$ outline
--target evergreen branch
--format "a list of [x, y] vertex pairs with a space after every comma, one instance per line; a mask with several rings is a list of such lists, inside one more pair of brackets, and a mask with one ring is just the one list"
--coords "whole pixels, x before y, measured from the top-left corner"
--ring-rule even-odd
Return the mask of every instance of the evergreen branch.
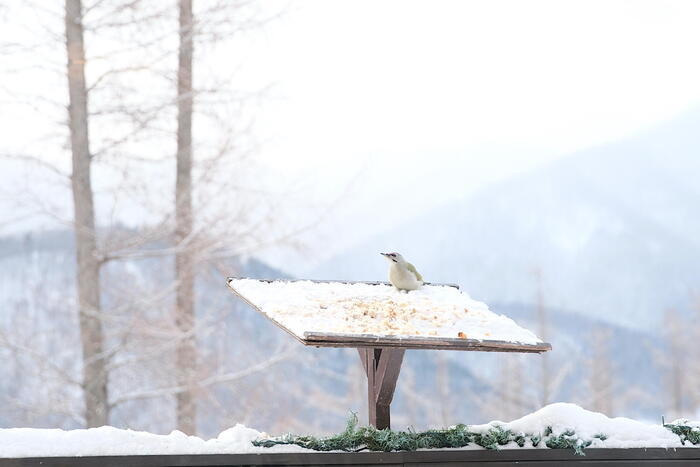
[[[604, 441], [609, 437], [603, 433], [596, 434], [590, 439], [583, 439], [577, 436], [574, 430], [570, 429], [558, 434], [554, 434], [552, 427], [548, 426], [543, 433], [531, 434], [514, 432], [497, 425], [484, 432], [470, 431], [467, 425], [462, 424], [446, 429], [434, 429], [421, 432], [416, 432], [410, 429], [406, 431], [379, 430], [371, 426], [358, 427], [357, 415], [353, 413], [349, 419], [345, 430], [338, 434], [320, 438], [309, 435], [300, 436], [289, 434], [274, 438], [254, 440], [252, 444], [258, 447], [271, 447], [277, 445], [295, 445], [317, 451], [334, 451], [357, 452], [365, 450], [389, 452], [394, 451], [413, 451], [421, 449], [461, 448], [473, 444], [489, 450], [496, 450], [503, 446], [513, 443], [523, 448], [529, 440], [531, 447], [537, 447], [542, 444], [551, 449], [571, 449], [578, 455], [585, 455], [584, 450], [596, 440]], [[686, 441], [694, 445], [700, 444], [700, 427], [691, 426], [686, 424], [675, 423], [662, 425], [679, 436], [683, 445]]]
[[687, 420], [682, 423], [676, 422], [662, 425], [668, 429], [679, 437], [682, 444], [685, 445], [687, 440], [691, 444], [696, 445], [700, 444], [700, 426], [695, 426], [689, 425]]

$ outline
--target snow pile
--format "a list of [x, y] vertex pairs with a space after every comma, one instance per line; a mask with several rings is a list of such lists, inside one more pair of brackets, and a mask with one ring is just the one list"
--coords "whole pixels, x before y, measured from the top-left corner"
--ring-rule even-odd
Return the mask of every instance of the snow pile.
[[531, 332], [518, 326], [513, 320], [490, 311], [486, 304], [474, 300], [454, 287], [444, 286], [424, 286], [417, 290], [404, 293], [388, 285], [373, 285], [358, 283], [320, 283], [308, 281], [278, 281], [268, 282], [249, 279], [231, 279], [228, 285], [248, 301], [260, 308], [267, 316], [276, 321], [302, 339], [305, 332], [357, 334], [368, 334], [380, 336], [423, 336], [505, 341], [527, 344], [537, 344], [543, 342]]
[[[74, 430], [17, 428], [0, 429], [0, 458], [105, 456], [116, 455], [220, 454], [277, 452], [312, 452], [293, 443], [300, 442], [308, 444], [311, 436], [295, 437], [290, 435], [279, 438], [271, 438], [266, 434], [239, 424], [222, 432], [217, 438], [206, 440], [174, 431], [167, 436], [110, 427]], [[562, 441], [569, 442], [568, 448], [667, 448], [692, 447], [691, 442], [682, 443], [679, 435], [672, 432], [669, 426], [677, 424], [693, 431], [686, 439], [700, 444], [694, 427], [700, 427], [700, 423], [680, 420], [666, 426], [644, 423], [626, 418], [610, 418], [602, 414], [588, 411], [576, 405], [567, 403], [554, 403], [526, 416], [508, 423], [496, 421], [482, 425], [460, 426], [470, 433], [463, 449], [474, 449], [478, 445], [501, 449], [561, 447]], [[503, 445], [488, 434], [495, 432], [508, 435]], [[390, 438], [384, 432], [368, 430], [385, 442]], [[256, 440], [264, 440], [273, 447], [256, 447], [251, 443]], [[392, 432], [392, 436], [398, 437], [402, 434], [415, 437], [422, 434], [414, 432]], [[473, 439], [479, 434], [485, 436], [480, 442]], [[342, 449], [337, 440], [334, 449]], [[490, 441], [488, 445], [484, 444], [487, 437]]]
[[[484, 425], [475, 425], [469, 427], [471, 431], [484, 432], [497, 427], [517, 433], [532, 435], [544, 434], [551, 428], [551, 436], [557, 436], [570, 432], [574, 432], [572, 436], [585, 441], [592, 441], [589, 448], [646, 448], [657, 447], [665, 448], [684, 447], [679, 437], [660, 424], [656, 425], [645, 423], [622, 417], [610, 418], [601, 413], [588, 411], [574, 404], [568, 403], [554, 403], [521, 418], [508, 423], [495, 421]], [[511, 443], [502, 448], [520, 448], [517, 444]], [[542, 444], [537, 447], [547, 447]]]
[[345, 431], [329, 437], [299, 436], [288, 435], [256, 441], [256, 445], [271, 447], [290, 444], [321, 451], [326, 451], [335, 449], [350, 452], [366, 449], [374, 451], [413, 451], [421, 449], [509, 449], [532, 448], [570, 449], [582, 456], [586, 448], [672, 448], [696, 446], [700, 447], [700, 430], [696, 430], [696, 423], [684, 421], [664, 426], [639, 422], [625, 418], [610, 418], [605, 415], [588, 411], [573, 404], [556, 403], [510, 423], [496, 421], [483, 425], [470, 426], [461, 424], [445, 429], [436, 429], [419, 432], [413, 430], [384, 432], [371, 427], [358, 427], [356, 416], [350, 420]]
[[[97, 428], [72, 430], [19, 428], [0, 429], [0, 458], [43, 457], [68, 457], [124, 455], [185, 454], [215, 454], [272, 452], [267, 449], [254, 447], [251, 442], [256, 439], [265, 438], [265, 434], [239, 424], [220, 433], [217, 438], [206, 440], [193, 436], [189, 436], [179, 431], [174, 431], [167, 435], [159, 435], [146, 432], [120, 429], [108, 426]], [[306, 451], [297, 446], [281, 446], [273, 448], [273, 452]]]

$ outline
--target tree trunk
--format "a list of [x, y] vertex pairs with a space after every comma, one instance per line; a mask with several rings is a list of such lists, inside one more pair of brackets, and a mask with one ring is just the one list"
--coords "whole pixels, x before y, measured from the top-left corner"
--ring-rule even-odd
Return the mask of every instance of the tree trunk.
[[176, 353], [178, 385], [184, 389], [177, 394], [177, 425], [179, 430], [189, 434], [196, 433], [196, 418], [195, 381], [197, 357], [194, 329], [194, 269], [193, 252], [187, 243], [192, 232], [193, 219], [192, 212], [192, 124], [193, 102], [192, 73], [193, 41], [193, 21], [192, 0], [179, 0], [179, 45], [177, 91], [177, 167], [175, 193], [175, 217], [176, 223], [175, 240], [178, 247], [175, 260], [176, 288], [175, 320], [181, 334]]
[[617, 393], [614, 389], [614, 374], [616, 373], [611, 361], [611, 351], [610, 346], [611, 334], [608, 329], [600, 327], [593, 330], [590, 340], [591, 344], [591, 356], [587, 366], [589, 367], [589, 390], [590, 400], [588, 408], [594, 411], [603, 413], [609, 416], [613, 415], [615, 405], [614, 400]]
[[82, 8], [80, 0], [66, 0], [65, 7], [66, 45], [68, 58], [67, 70], [69, 91], [69, 121], [72, 156], [72, 190], [74, 206], [74, 221], [77, 267], [76, 276], [83, 363], [83, 385], [85, 404], [85, 419], [88, 428], [108, 424], [107, 376], [105, 361], [103, 354], [103, 336], [100, 305], [100, 264], [97, 254], [94, 211], [90, 172], [91, 161], [88, 132], [87, 94], [85, 79], [85, 57], [83, 41]]
[[[538, 268], [535, 272], [537, 283], [537, 303], [538, 337], [548, 343], [548, 319], [544, 301], [542, 286], [542, 273]], [[540, 355], [541, 371], [541, 380], [540, 384], [541, 396], [541, 406], [543, 407], [549, 404], [551, 395], [550, 390], [551, 378], [550, 374], [549, 357], [548, 353], [546, 352]]]

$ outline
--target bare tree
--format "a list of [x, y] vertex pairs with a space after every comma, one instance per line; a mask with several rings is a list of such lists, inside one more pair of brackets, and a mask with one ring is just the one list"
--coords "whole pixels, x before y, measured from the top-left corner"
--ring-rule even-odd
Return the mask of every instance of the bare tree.
[[439, 399], [439, 424], [444, 427], [453, 423], [455, 415], [455, 402], [451, 396], [450, 383], [450, 374], [449, 361], [443, 352], [435, 352], [435, 357], [436, 373], [435, 378]]
[[[243, 95], [229, 89], [230, 75], [203, 72], [193, 87], [192, 72], [206, 66], [206, 54], [241, 30], [256, 29], [265, 19], [258, 21], [246, 1], [213, 1], [193, 9], [192, 0], [171, 4], [126, 0], [66, 1], [65, 11], [52, 11], [38, 3], [25, 6], [30, 13], [40, 15], [50, 27], [64, 26], [68, 55], [69, 119], [74, 177], [65, 177], [73, 186], [75, 221], [53, 210], [49, 200], [36, 195], [37, 211], [64, 225], [74, 225], [79, 269], [75, 278], [81, 330], [85, 369], [75, 369], [75, 357], [56, 362], [55, 374], [67, 380], [72, 371], [84, 371], [81, 390], [66, 391], [66, 397], [84, 398], [89, 427], [110, 422], [157, 430], [171, 429], [173, 422], [187, 433], [195, 433], [197, 413], [221, 404], [215, 398], [223, 392], [234, 395], [240, 386], [255, 384], [270, 367], [290, 357], [288, 350], [279, 354], [277, 345], [256, 345], [257, 335], [232, 330], [241, 325], [231, 318], [236, 309], [230, 299], [216, 303], [195, 297], [195, 281], [220, 284], [222, 273], [233, 274], [242, 262], [237, 259], [263, 246], [287, 241], [300, 231], [279, 226], [285, 221], [274, 213], [280, 203], [267, 192], [245, 184], [255, 144], [250, 136], [251, 112], [239, 110], [247, 99], [254, 101], [259, 95]], [[52, 133], [51, 156], [28, 151], [13, 159], [62, 177], [69, 171], [61, 163], [65, 126]], [[210, 361], [212, 339], [233, 336], [237, 339], [224, 360]], [[119, 207], [126, 204], [144, 213], [141, 226], [125, 229]], [[32, 352], [25, 352], [37, 372], [51, 350], [33, 341]], [[65, 102], [48, 94], [26, 102], [47, 102], [64, 112]], [[251, 408], [224, 405], [227, 417], [251, 412]], [[78, 354], [81, 341], [72, 333], [65, 347]], [[13, 352], [22, 347], [11, 335], [0, 344]], [[256, 398], [238, 399], [243, 404], [266, 405], [259, 391]], [[198, 143], [192, 122], [208, 127]], [[62, 65], [53, 79], [65, 79]], [[226, 202], [225, 196], [236, 194], [236, 203]], [[72, 295], [67, 293], [63, 301], [71, 304]], [[157, 418], [140, 415], [158, 411]], [[240, 354], [242, 348], [260, 350]], [[53, 34], [46, 47], [56, 43]], [[244, 117], [231, 119], [237, 111]], [[65, 15], [65, 25], [56, 19]], [[28, 363], [21, 370], [32, 371]]]
[[196, 432], [196, 406], [194, 390], [197, 356], [194, 328], [195, 315], [194, 304], [194, 271], [193, 250], [184, 246], [192, 232], [193, 219], [192, 208], [192, 127], [193, 105], [192, 69], [193, 51], [193, 19], [192, 0], [179, 0], [179, 42], [177, 84], [177, 145], [175, 199], [175, 243], [180, 246], [175, 256], [175, 277], [176, 283], [175, 320], [182, 335], [177, 350], [178, 385], [187, 388], [177, 395], [177, 425], [179, 430], [192, 434]]
[[69, 122], [73, 172], [71, 177], [74, 211], [74, 224], [77, 266], [76, 279], [83, 364], [83, 382], [85, 406], [85, 420], [88, 427], [100, 426], [108, 423], [109, 415], [107, 388], [107, 373], [105, 368], [104, 341], [101, 317], [100, 294], [100, 262], [97, 252], [94, 205], [91, 178], [91, 158], [88, 125], [88, 96], [85, 78], [85, 52], [83, 39], [82, 8], [81, 0], [65, 0], [65, 31], [68, 62], [67, 70], [69, 93]]
[[[549, 327], [547, 312], [545, 307], [542, 283], [542, 272], [538, 267], [534, 272], [536, 283], [536, 309], [539, 338], [546, 342], [548, 341]], [[541, 378], [540, 387], [540, 405], [544, 406], [550, 403], [551, 395], [551, 391], [550, 358], [549, 354], [546, 352], [537, 357], [540, 359], [540, 374]]]
[[500, 357], [501, 363], [499, 385], [502, 395], [502, 400], [495, 406], [500, 408], [502, 420], [512, 420], [527, 413], [528, 410], [532, 410], [532, 405], [528, 406], [528, 402], [524, 394], [523, 373], [523, 368], [524, 362], [520, 355], [514, 354], [513, 355], [505, 354]]
[[664, 381], [667, 388], [665, 392], [668, 396], [667, 406], [671, 411], [672, 417], [680, 417], [688, 407], [688, 375], [687, 371], [688, 357], [687, 349], [693, 346], [688, 341], [689, 328], [685, 325], [687, 320], [676, 310], [668, 310], [664, 313], [662, 325], [665, 346], [662, 352], [656, 355], [657, 363], [665, 373]]
[[[688, 372], [690, 391], [690, 402], [692, 411], [697, 412], [700, 407], [700, 362], [694, 358], [688, 362]], [[690, 342], [696, 343], [700, 341], [700, 299], [695, 296], [695, 308], [693, 311], [689, 324]]]
[[615, 409], [615, 401], [617, 392], [614, 383], [614, 377], [615, 371], [611, 357], [610, 342], [611, 344], [611, 333], [609, 329], [599, 327], [593, 331], [590, 344], [592, 352], [590, 356], [585, 362], [588, 372], [588, 378], [586, 403], [589, 409], [611, 416]]

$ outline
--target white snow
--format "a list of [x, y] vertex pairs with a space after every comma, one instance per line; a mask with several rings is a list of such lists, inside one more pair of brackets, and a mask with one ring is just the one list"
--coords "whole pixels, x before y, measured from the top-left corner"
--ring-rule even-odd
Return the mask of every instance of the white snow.
[[[547, 427], [551, 426], [553, 431], [552, 435], [556, 436], [568, 430], [573, 430], [576, 437], [585, 440], [593, 440], [590, 448], [656, 448], [693, 447], [689, 444], [682, 445], [678, 437], [660, 424], [650, 424], [623, 417], [611, 418], [603, 414], [586, 410], [574, 404], [568, 403], [555, 403], [546, 406], [535, 412], [508, 423], [496, 421], [487, 424], [469, 426], [470, 430], [477, 431], [485, 431], [496, 426], [511, 430], [516, 433], [535, 435], [544, 433]], [[604, 434], [608, 437], [604, 441], [593, 437], [598, 434]], [[511, 443], [502, 448], [519, 448], [517, 444]], [[545, 448], [544, 443], [540, 443], [538, 447]], [[524, 447], [531, 447], [528, 442]]]
[[252, 445], [251, 441], [268, 435], [238, 424], [220, 433], [217, 438], [206, 440], [193, 436], [189, 436], [179, 431], [174, 431], [167, 435], [159, 435], [146, 432], [121, 429], [105, 426], [97, 428], [72, 430], [50, 429], [16, 428], [0, 429], [0, 458], [43, 457], [70, 457], [120, 455], [189, 454], [213, 454], [308, 451], [295, 445], [286, 445], [269, 448], [256, 447]]
[[[98, 428], [73, 430], [20, 428], [0, 429], [0, 458], [45, 457], [67, 457], [121, 455], [186, 454], [216, 454], [282, 452], [313, 452], [294, 445], [279, 445], [271, 448], [255, 447], [251, 444], [252, 440], [269, 437], [268, 435], [239, 424], [220, 433], [217, 438], [206, 440], [174, 431], [168, 435], [158, 435], [146, 432], [127, 430], [106, 426]], [[548, 426], [552, 427], [554, 436], [573, 429], [577, 438], [593, 441], [590, 448], [662, 448], [693, 447], [689, 444], [682, 445], [678, 437], [659, 424], [645, 423], [626, 418], [610, 418], [602, 414], [589, 411], [571, 403], [555, 403], [509, 423], [497, 421], [482, 425], [469, 425], [469, 431], [485, 431], [496, 426], [518, 433], [533, 435], [543, 434]], [[516, 443], [500, 447], [506, 449], [520, 449]], [[608, 436], [605, 441], [594, 438], [598, 433]], [[700, 422], [688, 422], [683, 419], [682, 423], [700, 427]], [[462, 449], [478, 449], [473, 444]], [[542, 441], [537, 448], [547, 448]], [[532, 448], [528, 440], [525, 448]]]
[[389, 285], [352, 284], [335, 282], [323, 283], [308, 281], [278, 281], [268, 282], [249, 279], [231, 279], [228, 285], [248, 301], [256, 305], [264, 313], [303, 340], [305, 332], [364, 334], [383, 336], [417, 336], [463, 338], [482, 340], [493, 340], [531, 344], [542, 343], [535, 334], [519, 326], [512, 319], [493, 313], [484, 303], [474, 300], [456, 288], [448, 286], [423, 286], [416, 291], [401, 292]]

